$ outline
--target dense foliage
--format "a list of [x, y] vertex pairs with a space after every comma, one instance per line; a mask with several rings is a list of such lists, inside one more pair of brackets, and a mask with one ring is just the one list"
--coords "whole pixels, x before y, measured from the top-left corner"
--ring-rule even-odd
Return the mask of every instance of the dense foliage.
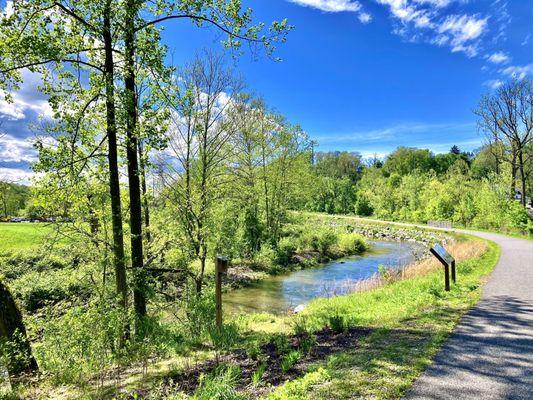
[[[350, 159], [354, 162], [361, 159], [357, 154], [331, 153], [319, 158], [313, 169], [318, 183], [306, 207], [310, 210], [332, 213], [353, 213], [363, 216], [374, 216], [380, 219], [419, 222], [431, 220], [442, 220], [451, 221], [457, 225], [505, 231], [532, 233], [531, 219], [526, 209], [514, 198], [515, 192], [509, 193], [510, 184], [508, 166], [492, 157], [492, 146], [486, 146], [474, 154], [463, 153], [455, 146], [448, 153], [435, 155], [428, 150], [400, 147], [383, 161], [364, 166], [360, 164], [351, 169], [352, 179], [343, 170], [343, 160]], [[528, 182], [527, 198], [531, 195], [532, 182]]]
[[0, 220], [18, 216], [27, 206], [30, 195], [30, 189], [26, 186], [0, 180]]

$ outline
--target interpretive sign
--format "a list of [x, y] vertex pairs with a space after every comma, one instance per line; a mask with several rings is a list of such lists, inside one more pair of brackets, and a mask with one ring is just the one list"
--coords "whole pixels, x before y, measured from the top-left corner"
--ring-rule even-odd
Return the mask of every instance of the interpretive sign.
[[450, 290], [450, 281], [449, 283], [450, 267], [452, 271], [452, 280], [454, 284], [456, 281], [456, 275], [455, 260], [453, 256], [440, 244], [435, 244], [430, 250], [431, 253], [444, 265], [445, 269], [445, 290], [448, 291]]

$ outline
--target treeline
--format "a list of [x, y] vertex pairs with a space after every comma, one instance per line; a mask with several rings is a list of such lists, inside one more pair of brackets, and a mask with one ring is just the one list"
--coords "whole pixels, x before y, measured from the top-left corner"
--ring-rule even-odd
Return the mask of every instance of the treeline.
[[[455, 146], [448, 153], [434, 155], [430, 150], [401, 147], [392, 153], [383, 161], [375, 160], [365, 163], [359, 155], [346, 153], [329, 153], [319, 156], [314, 168], [317, 178], [316, 191], [307, 205], [308, 210], [332, 213], [345, 213], [391, 220], [421, 222], [432, 220], [449, 220], [458, 225], [489, 229], [527, 232], [531, 227], [530, 218], [527, 211], [521, 204], [515, 190], [511, 191], [509, 167], [497, 161], [493, 154], [493, 145], [484, 147], [474, 154], [462, 152]], [[528, 182], [528, 188], [532, 188], [532, 182]], [[345, 169], [346, 165], [351, 165], [351, 169]]]
[[453, 146], [448, 153], [436, 155], [426, 149], [400, 147], [383, 160], [376, 159], [363, 161], [357, 153], [334, 153], [318, 154], [313, 169], [316, 179], [315, 189], [306, 205], [306, 209], [331, 213], [350, 213], [387, 219], [420, 222], [435, 219], [449, 220], [459, 225], [506, 231], [518, 231], [532, 233], [532, 224], [526, 206], [530, 208], [533, 192], [533, 82], [529, 78], [512, 80], [492, 93], [483, 96], [475, 110], [480, 132], [485, 136], [487, 144], [474, 153], [463, 153], [457, 146]]
[[2, 219], [6, 220], [11, 217], [15, 217], [22, 214], [28, 203], [30, 196], [30, 190], [27, 186], [0, 180], [0, 220]]

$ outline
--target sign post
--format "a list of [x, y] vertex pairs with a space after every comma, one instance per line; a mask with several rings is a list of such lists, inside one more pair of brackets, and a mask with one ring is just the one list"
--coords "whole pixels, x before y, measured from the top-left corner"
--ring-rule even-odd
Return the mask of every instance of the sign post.
[[444, 265], [445, 269], [445, 290], [448, 291], [450, 290], [450, 267], [451, 269], [451, 275], [453, 283], [456, 283], [456, 265], [454, 257], [440, 244], [435, 244], [430, 250], [431, 253]]
[[226, 273], [228, 267], [229, 261], [227, 257], [217, 256], [215, 263], [215, 290], [216, 312], [216, 325], [219, 330], [222, 326], [222, 274]]

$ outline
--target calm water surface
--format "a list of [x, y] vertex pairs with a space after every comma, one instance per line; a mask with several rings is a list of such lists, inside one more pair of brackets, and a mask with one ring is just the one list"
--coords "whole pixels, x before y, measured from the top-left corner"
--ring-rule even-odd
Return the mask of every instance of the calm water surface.
[[246, 312], [268, 312], [276, 314], [284, 313], [300, 304], [305, 304], [317, 297], [329, 297], [346, 293], [350, 287], [357, 281], [366, 279], [378, 272], [378, 266], [382, 264], [390, 268], [396, 268], [401, 267], [413, 261], [415, 257], [415, 249], [420, 249], [420, 245], [404, 242], [372, 241], [371, 250], [359, 256], [352, 256], [336, 260], [317, 267], [268, 278], [250, 287], [240, 289], [224, 294], [223, 300], [225, 313]]

